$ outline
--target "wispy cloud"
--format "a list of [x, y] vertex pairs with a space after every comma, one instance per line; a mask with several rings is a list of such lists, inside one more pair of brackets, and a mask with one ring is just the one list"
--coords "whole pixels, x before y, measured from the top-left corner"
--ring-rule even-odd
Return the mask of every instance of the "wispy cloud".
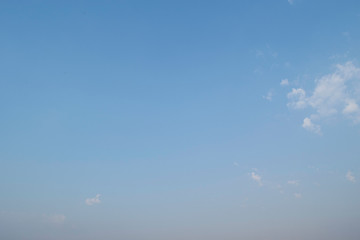
[[307, 106], [307, 102], [306, 93], [303, 89], [299, 88], [298, 89], [292, 88], [292, 91], [287, 94], [287, 96], [290, 101], [287, 105], [289, 107], [296, 109], [301, 109], [306, 107]]
[[350, 171], [349, 170], [346, 174], [346, 179], [351, 182], [355, 183], [356, 181], [354, 176], [352, 172]]
[[273, 90], [269, 90], [267, 94], [264, 96], [262, 97], [265, 99], [269, 101], [272, 101], [272, 99], [274, 95]]
[[269, 44], [266, 44], [266, 48], [262, 47], [261, 49], [257, 49], [255, 50], [255, 54], [256, 58], [259, 58], [264, 60], [269, 59], [275, 59], [277, 58], [279, 54], [271, 48]]
[[357, 103], [356, 103], [354, 99], [347, 99], [346, 102], [347, 105], [345, 107], [343, 111], [344, 114], [350, 114], [354, 113], [359, 112], [359, 107]]
[[251, 172], [251, 178], [259, 184], [259, 186], [262, 186], [263, 185], [261, 176], [254, 172]]
[[302, 194], [300, 193], [294, 193], [294, 197], [297, 198], [301, 198], [302, 196]]
[[64, 223], [66, 219], [65, 215], [61, 214], [49, 215], [44, 214], [43, 217], [44, 220], [49, 223], [57, 225], [60, 225], [64, 224]]
[[308, 97], [305, 90], [301, 88], [294, 89], [286, 95], [289, 98], [288, 107], [295, 109], [303, 109], [309, 107], [316, 111], [310, 117], [306, 117], [303, 122], [303, 128], [319, 134], [320, 132], [320, 125], [313, 123], [313, 121], [317, 121], [337, 114], [341, 114], [348, 119], [352, 119], [354, 123], [360, 122], [360, 109], [358, 103], [360, 99], [359, 95], [360, 89], [359, 85], [355, 85], [353, 80], [360, 80], [360, 68], [355, 67], [352, 62], [348, 62], [342, 65], [338, 64], [334, 73], [325, 75], [319, 79], [315, 80], [316, 85], [312, 93]]
[[97, 204], [101, 203], [100, 196], [102, 195], [98, 194], [93, 198], [87, 198], [85, 201], [86, 205], [91, 206], [95, 204]]
[[302, 127], [307, 130], [315, 133], [320, 135], [322, 134], [321, 129], [322, 128], [318, 125], [313, 123], [311, 119], [307, 117], [303, 120], [303, 122]]
[[289, 180], [288, 183], [290, 185], [294, 185], [298, 186], [299, 184], [299, 180]]
[[294, 4], [294, 0], [288, 0], [288, 2], [291, 6], [292, 5]]
[[289, 83], [288, 79], [283, 79], [282, 81], [281, 79], [280, 85], [283, 86], [288, 86], [289, 84]]

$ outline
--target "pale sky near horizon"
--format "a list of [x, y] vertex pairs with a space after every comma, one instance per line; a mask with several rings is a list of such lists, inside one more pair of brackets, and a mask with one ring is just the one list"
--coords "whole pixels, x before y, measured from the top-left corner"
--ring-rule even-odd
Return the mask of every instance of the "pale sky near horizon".
[[360, 240], [360, 48], [360, 0], [193, 1], [0, 1], [0, 10], [0, 239], [9, 240], [116, 240], [219, 240], [289, 240]]

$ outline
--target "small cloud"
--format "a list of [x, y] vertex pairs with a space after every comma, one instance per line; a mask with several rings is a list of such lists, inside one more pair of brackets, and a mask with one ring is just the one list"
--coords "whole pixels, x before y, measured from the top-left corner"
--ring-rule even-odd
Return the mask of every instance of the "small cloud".
[[302, 194], [298, 193], [294, 193], [294, 197], [299, 199], [300, 198], [302, 197]]
[[262, 182], [261, 176], [255, 173], [256, 172], [251, 172], [251, 178], [259, 184], [259, 186], [262, 186], [263, 185]]
[[343, 112], [345, 114], [350, 114], [355, 113], [359, 111], [359, 107], [358, 104], [354, 101], [356, 100], [351, 99], [347, 99], [347, 104], [344, 109]]
[[354, 176], [352, 172], [350, 171], [348, 171], [346, 175], [346, 179], [351, 182], [355, 183], [356, 181]]
[[57, 225], [62, 225], [65, 221], [66, 217], [62, 214], [58, 214], [47, 216], [49, 215], [44, 214], [43, 217], [44, 220], [49, 223]]
[[97, 204], [101, 203], [100, 196], [102, 195], [98, 194], [93, 198], [87, 198], [85, 201], [86, 205], [91, 206], [95, 204]]
[[311, 132], [313, 132], [320, 135], [322, 134], [321, 131], [321, 129], [319, 125], [314, 124], [311, 120], [311, 119], [306, 117], [303, 121], [302, 127], [307, 130]]
[[263, 98], [269, 101], [272, 101], [272, 96], [273, 98], [274, 94], [272, 90], [269, 90], [266, 96], [263, 96]]
[[282, 81], [281, 79], [280, 85], [283, 86], [288, 86], [289, 84], [289, 83], [288, 79], [283, 79]]
[[235, 167], [239, 167], [239, 164], [237, 162], [233, 162], [233, 164]]
[[297, 88], [299, 89], [292, 88], [292, 91], [287, 94], [288, 99], [292, 100], [292, 102], [290, 102], [286, 105], [289, 107], [296, 109], [301, 109], [306, 107], [307, 105], [306, 92], [301, 88]]
[[294, 4], [294, 0], [288, 0], [288, 2], [291, 6], [292, 5]]
[[299, 185], [299, 181], [297, 180], [289, 180], [288, 183], [290, 185], [294, 185], [298, 186]]
[[277, 58], [278, 57], [278, 53], [276, 52], [272, 52], [270, 53], [273, 58]]

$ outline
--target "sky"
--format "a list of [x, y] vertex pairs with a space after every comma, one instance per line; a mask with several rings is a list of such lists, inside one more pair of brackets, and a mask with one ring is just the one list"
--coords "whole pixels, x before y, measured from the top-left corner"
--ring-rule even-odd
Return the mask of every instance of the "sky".
[[360, 0], [196, 1], [6, 1], [0, 3], [0, 239], [17, 240], [116, 240], [218, 240], [317, 240], [360, 239], [360, 69]]

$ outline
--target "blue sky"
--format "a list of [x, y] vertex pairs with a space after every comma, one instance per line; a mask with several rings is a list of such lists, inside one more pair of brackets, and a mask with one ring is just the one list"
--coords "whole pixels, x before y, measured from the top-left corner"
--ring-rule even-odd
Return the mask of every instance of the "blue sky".
[[360, 171], [360, 44], [360, 1], [342, 1], [277, 0], [273, 1], [1, 1], [0, 6], [0, 165], [0, 239], [48, 239], [127, 239], [131, 240], [154, 239], [215, 239], [286, 240], [320, 239], [333, 240], [342, 239], [357, 240], [360, 236], [360, 194], [358, 182]]

